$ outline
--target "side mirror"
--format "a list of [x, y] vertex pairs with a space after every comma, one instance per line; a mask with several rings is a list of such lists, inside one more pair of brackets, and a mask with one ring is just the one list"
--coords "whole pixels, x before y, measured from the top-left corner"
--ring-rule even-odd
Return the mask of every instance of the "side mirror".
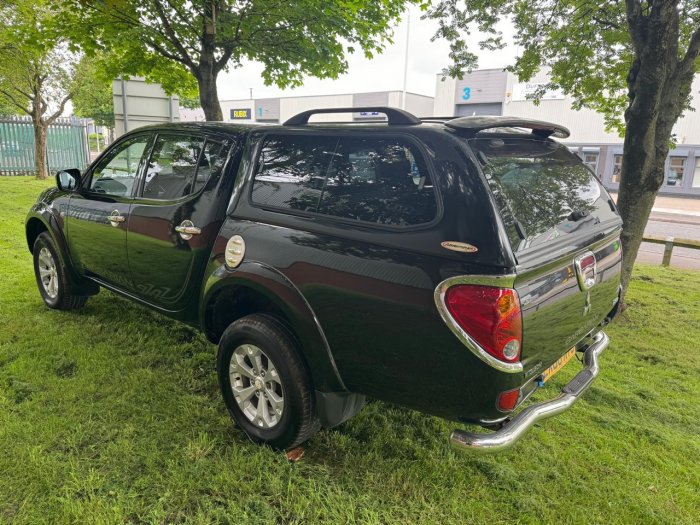
[[56, 182], [59, 189], [65, 191], [75, 191], [79, 187], [81, 180], [81, 175], [80, 170], [76, 169], [68, 169], [60, 171], [56, 174]]

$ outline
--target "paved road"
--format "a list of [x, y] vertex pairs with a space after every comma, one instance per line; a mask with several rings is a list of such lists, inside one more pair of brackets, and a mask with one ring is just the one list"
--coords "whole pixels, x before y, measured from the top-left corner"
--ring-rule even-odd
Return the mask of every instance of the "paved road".
[[[700, 240], [700, 217], [660, 214], [654, 213], [648, 223], [644, 233], [657, 235]], [[671, 262], [671, 266], [682, 268], [696, 269], [700, 270], [700, 250], [681, 248], [674, 248]], [[638, 261], [654, 264], [661, 264], [664, 245], [643, 243], [638, 256]]]

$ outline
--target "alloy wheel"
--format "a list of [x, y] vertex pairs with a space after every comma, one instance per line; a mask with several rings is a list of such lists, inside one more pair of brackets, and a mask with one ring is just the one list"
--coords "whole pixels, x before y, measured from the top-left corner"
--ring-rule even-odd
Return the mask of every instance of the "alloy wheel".
[[232, 354], [229, 370], [231, 387], [236, 403], [247, 419], [260, 428], [269, 429], [278, 424], [284, 411], [284, 391], [279, 373], [271, 360], [259, 347], [251, 344], [244, 344], [237, 347]]
[[51, 299], [55, 299], [58, 294], [58, 277], [56, 263], [53, 256], [48, 248], [42, 247], [39, 253], [38, 260], [38, 268], [41, 282], [45, 292]]

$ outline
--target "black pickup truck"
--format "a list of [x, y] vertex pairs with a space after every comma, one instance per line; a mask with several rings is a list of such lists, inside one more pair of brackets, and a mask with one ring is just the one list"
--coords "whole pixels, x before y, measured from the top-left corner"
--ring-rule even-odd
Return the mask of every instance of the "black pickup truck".
[[[615, 313], [619, 295], [621, 220], [607, 191], [574, 154], [552, 138], [566, 138], [569, 131], [557, 125], [508, 117], [421, 119], [393, 107], [305, 111], [279, 126], [185, 123], [139, 128], [116, 140], [84, 173], [70, 169], [57, 173], [57, 187], [44, 192], [28, 214], [25, 231], [41, 296], [50, 309], [77, 309], [102, 287], [196, 327], [218, 346], [217, 367], [223, 398], [234, 420], [252, 440], [285, 450], [307, 440], [320, 428], [337, 426], [360, 410], [368, 396], [461, 422], [483, 426], [492, 432], [453, 431], [451, 443], [475, 450], [499, 450], [511, 445], [536, 422], [570, 407], [598, 374], [598, 357], [609, 343], [602, 329]], [[522, 407], [526, 399], [578, 352], [582, 352], [584, 367], [554, 400]], [[383, 112], [386, 121], [369, 123], [308, 123], [314, 113]]]

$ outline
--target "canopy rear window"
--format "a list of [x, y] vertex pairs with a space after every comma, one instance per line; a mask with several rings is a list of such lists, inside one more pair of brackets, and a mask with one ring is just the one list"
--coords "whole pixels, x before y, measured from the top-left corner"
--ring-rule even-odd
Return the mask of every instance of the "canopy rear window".
[[555, 142], [528, 138], [478, 138], [469, 142], [479, 160], [504, 222], [513, 250], [517, 252], [536, 246], [553, 242], [557, 239], [590, 229], [617, 216], [609, 195], [589, 169], [564, 146]]

